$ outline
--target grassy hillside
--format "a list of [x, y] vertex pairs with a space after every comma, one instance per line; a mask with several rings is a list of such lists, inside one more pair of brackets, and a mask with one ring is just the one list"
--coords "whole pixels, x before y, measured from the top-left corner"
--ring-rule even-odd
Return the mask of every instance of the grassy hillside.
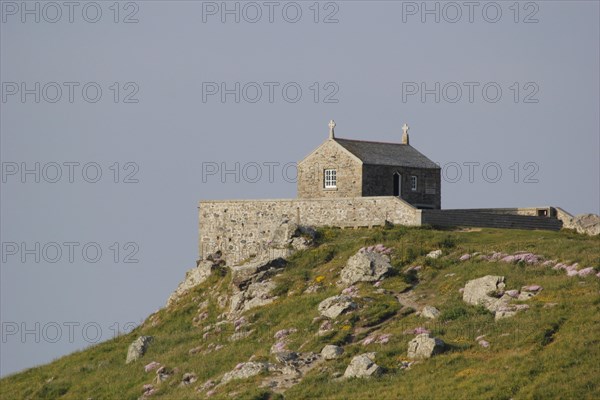
[[[233, 323], [222, 323], [220, 333], [210, 329], [205, 336], [204, 327], [217, 323], [223, 311], [216, 300], [230, 290], [231, 272], [212, 275], [208, 281], [195, 288], [173, 307], [157, 312], [131, 333], [0, 380], [0, 399], [136, 399], [142, 396], [142, 385], [152, 383], [157, 373], [143, 371], [146, 364], [155, 361], [177, 370], [170, 379], [154, 386], [158, 389], [149, 399], [197, 399], [206, 397], [206, 390], [199, 390], [206, 381], [218, 379], [241, 362], [256, 360], [274, 361], [269, 349], [276, 341], [273, 334], [282, 329], [297, 328], [289, 337], [288, 349], [319, 352], [327, 344], [343, 345], [345, 352], [341, 358], [324, 362], [309, 372], [300, 383], [280, 394], [258, 387], [265, 375], [236, 381], [215, 388], [211, 399], [270, 399], [392, 399], [405, 398], [428, 399], [600, 399], [600, 280], [596, 276], [570, 277], [547, 266], [515, 264], [478, 260], [458, 261], [461, 254], [528, 251], [552, 260], [600, 269], [600, 237], [592, 238], [566, 231], [558, 232], [485, 229], [445, 231], [422, 228], [391, 227], [353, 230], [326, 229], [319, 231], [317, 247], [294, 254], [282, 274], [276, 277], [278, 299], [271, 304], [249, 310], [244, 314], [254, 332], [246, 338], [233, 342], [228, 339], [234, 331]], [[320, 322], [314, 322], [319, 302], [342, 291], [335, 284], [346, 261], [362, 247], [379, 243], [394, 249], [391, 257], [394, 272], [377, 287], [369, 283], [358, 284], [358, 310], [339, 316], [329, 336], [316, 336]], [[484, 309], [463, 303], [460, 290], [468, 280], [491, 274], [505, 276], [507, 290], [535, 283], [545, 289], [526, 303], [531, 307], [511, 318], [494, 321], [493, 315]], [[403, 369], [408, 342], [415, 336], [405, 331], [423, 326], [449, 345], [449, 351]], [[377, 352], [376, 361], [386, 371], [381, 377], [366, 379], [333, 380], [345, 370], [354, 355], [372, 351]], [[395, 296], [409, 293], [418, 304], [436, 306], [443, 314], [436, 320], [427, 320], [399, 303]], [[140, 335], [152, 335], [154, 340], [142, 360], [125, 365], [128, 345]], [[374, 333], [391, 335], [388, 343], [363, 345], [361, 340]], [[183, 373], [194, 372], [199, 380], [187, 386], [181, 385]], [[207, 319], [198, 320], [198, 305], [207, 299]], [[444, 256], [435, 260], [424, 257], [428, 251], [442, 248]], [[483, 334], [491, 346], [483, 348], [474, 339]], [[424, 266], [418, 273], [404, 271], [415, 264]], [[310, 285], [322, 288], [312, 293], [302, 293]]]

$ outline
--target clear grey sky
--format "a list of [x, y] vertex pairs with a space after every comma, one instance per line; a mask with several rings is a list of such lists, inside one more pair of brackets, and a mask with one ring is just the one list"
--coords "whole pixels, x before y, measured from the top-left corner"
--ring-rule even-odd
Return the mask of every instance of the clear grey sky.
[[[400, 142], [403, 122], [410, 126], [411, 144], [443, 166], [442, 199], [443, 208], [557, 205], [572, 213], [599, 213], [599, 70], [599, 2], [591, 1], [486, 2], [426, 2], [381, 1], [291, 2], [227, 2], [228, 14], [220, 2], [183, 1], [91, 2], [3, 2], [0, 33], [2, 97], [0, 121], [2, 174], [1, 207], [1, 376], [36, 365], [108, 338], [160, 308], [197, 259], [197, 203], [200, 199], [285, 198], [295, 197], [294, 165], [327, 137], [329, 119], [335, 119], [338, 137]], [[233, 171], [221, 177], [220, 169]]]

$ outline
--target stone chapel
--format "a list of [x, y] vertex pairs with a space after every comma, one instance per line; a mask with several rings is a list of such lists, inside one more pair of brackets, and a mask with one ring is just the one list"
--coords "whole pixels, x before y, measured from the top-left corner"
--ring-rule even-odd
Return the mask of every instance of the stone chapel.
[[298, 163], [297, 198], [323, 198], [395, 196], [420, 209], [441, 209], [441, 170], [439, 166], [409, 144], [408, 126], [404, 123], [401, 143], [390, 143], [337, 138], [334, 131], [336, 123], [332, 120], [329, 124], [329, 138], [306, 157]]

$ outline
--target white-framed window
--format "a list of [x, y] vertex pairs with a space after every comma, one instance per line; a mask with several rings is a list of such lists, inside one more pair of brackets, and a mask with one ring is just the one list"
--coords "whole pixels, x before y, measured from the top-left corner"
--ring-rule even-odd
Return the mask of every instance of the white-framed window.
[[417, 191], [418, 184], [417, 181], [417, 176], [411, 176], [411, 190], [413, 191]]
[[336, 170], [334, 169], [325, 169], [324, 172], [324, 186], [326, 189], [335, 188], [337, 187], [337, 177]]

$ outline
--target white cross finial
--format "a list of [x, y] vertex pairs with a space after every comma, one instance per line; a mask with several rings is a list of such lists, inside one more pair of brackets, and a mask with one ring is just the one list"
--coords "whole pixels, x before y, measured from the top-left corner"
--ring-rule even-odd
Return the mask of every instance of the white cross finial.
[[402, 144], [409, 145], [409, 137], [408, 132], [409, 128], [407, 124], [405, 122], [402, 128], [403, 132], [402, 137]]
[[336, 125], [335, 121], [331, 119], [328, 125], [329, 129], [329, 136], [330, 138], [334, 138], [334, 129]]
[[409, 127], [405, 122], [402, 128], [404, 136], [405, 135], [408, 133]]

